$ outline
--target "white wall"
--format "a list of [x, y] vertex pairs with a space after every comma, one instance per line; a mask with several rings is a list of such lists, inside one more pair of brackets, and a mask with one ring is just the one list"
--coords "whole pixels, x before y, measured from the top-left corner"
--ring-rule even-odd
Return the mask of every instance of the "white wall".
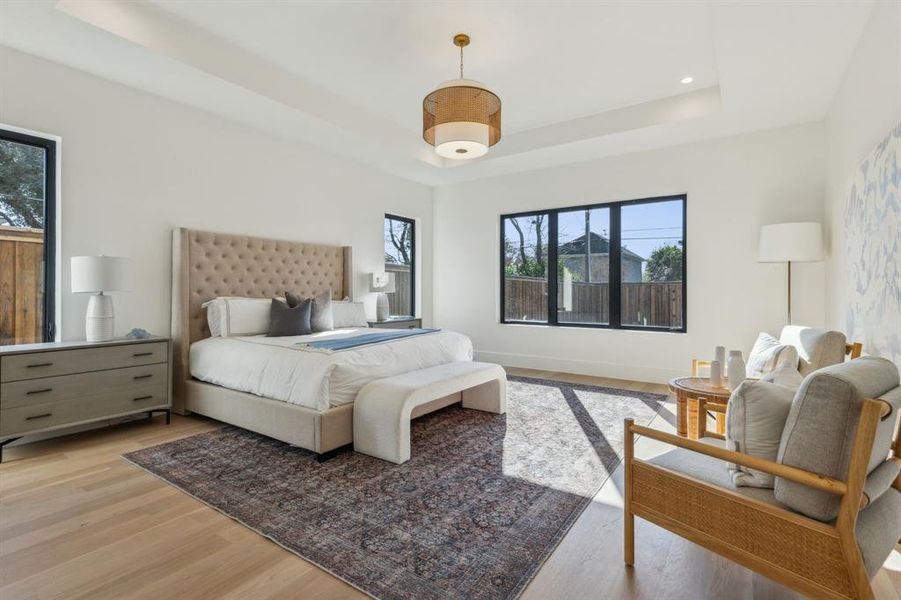
[[293, 240], [354, 246], [356, 298], [366, 298], [374, 315], [374, 299], [368, 292], [367, 273], [383, 266], [382, 218], [385, 211], [419, 219], [422, 299], [416, 302], [427, 322], [431, 318], [432, 210], [431, 189], [297, 143], [265, 134], [236, 123], [54, 63], [0, 47], [0, 122], [62, 137], [62, 339], [83, 339], [87, 296], [69, 294], [69, 256], [87, 254], [131, 256], [137, 281], [133, 292], [116, 294], [117, 335], [138, 326], [167, 335], [170, 325], [171, 230], [178, 226]]
[[[759, 330], [778, 334], [785, 320], [785, 265], [756, 263], [759, 229], [764, 223], [823, 219], [824, 132], [819, 123], [610, 158], [436, 189], [435, 220], [435, 321], [438, 326], [463, 331], [472, 337], [478, 356], [510, 365], [660, 382], [688, 371], [692, 357], [709, 358], [718, 343], [747, 353]], [[510, 212], [675, 194], [687, 193], [687, 334], [681, 334], [499, 324], [499, 215]], [[824, 263], [795, 264], [793, 315], [796, 323], [824, 324]]]
[[[842, 216], [846, 201], [859, 164], [901, 119], [901, 2], [879, 2], [874, 7], [869, 21], [849, 64], [825, 121], [827, 154], [825, 178], [827, 207], [826, 214], [831, 251], [827, 264], [827, 323], [834, 328], [845, 331], [849, 283], [845, 276], [846, 261], [842, 251], [845, 235]], [[901, 315], [885, 315], [886, 326], [901, 328]]]

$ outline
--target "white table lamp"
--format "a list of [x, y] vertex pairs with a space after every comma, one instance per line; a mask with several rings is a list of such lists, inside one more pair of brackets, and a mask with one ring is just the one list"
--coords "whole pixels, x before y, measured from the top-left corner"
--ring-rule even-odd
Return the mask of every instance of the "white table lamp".
[[390, 307], [387, 293], [395, 293], [395, 278], [393, 273], [385, 272], [375, 272], [371, 274], [370, 292], [378, 292], [377, 301], [377, 321], [387, 321], [390, 317]]
[[788, 323], [792, 324], [791, 309], [791, 262], [808, 262], [821, 261], [823, 257], [823, 241], [821, 224], [816, 222], [800, 222], [798, 223], [785, 223], [766, 225], [762, 227], [760, 236], [758, 262], [786, 262], [788, 266], [788, 286], [787, 290], [788, 306]]
[[129, 291], [129, 259], [120, 257], [100, 256], [72, 256], [71, 261], [71, 293], [91, 293], [86, 313], [86, 341], [111, 341], [114, 337], [114, 315], [112, 297], [103, 294], [112, 291]]

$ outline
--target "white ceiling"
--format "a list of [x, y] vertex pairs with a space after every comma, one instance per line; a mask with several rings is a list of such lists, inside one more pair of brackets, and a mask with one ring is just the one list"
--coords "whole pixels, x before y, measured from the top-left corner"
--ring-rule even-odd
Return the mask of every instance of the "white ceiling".
[[393, 121], [414, 133], [421, 130], [421, 105], [423, 96], [438, 83], [458, 76], [459, 54], [451, 39], [458, 30], [468, 32], [474, 42], [465, 49], [465, 76], [488, 83], [504, 100], [506, 134], [684, 92], [679, 81], [684, 73], [693, 73], [699, 86], [716, 84], [716, 68], [707, 6], [681, 3], [636, 5], [517, 3], [356, 3], [352, 6], [342, 2], [251, 5], [246, 2], [221, 3], [212, 11], [209, 4], [167, 0], [153, 0], [154, 4], [273, 63], [305, 81], [314, 82], [347, 101]]
[[[637, 2], [319, 2], [148, 0], [117, 2], [109, 0], [5, 0], [0, 6], [0, 43], [7, 45], [366, 162], [409, 179], [437, 185], [820, 119], [824, 116], [870, 12], [873, 2], [790, 1], [776, 2], [641, 1]], [[503, 99], [503, 140], [484, 158], [468, 163], [440, 160], [421, 139], [421, 100], [434, 85], [457, 75], [459, 55], [450, 38], [462, 30], [473, 38], [465, 54], [466, 76], [486, 83]], [[695, 78], [690, 86], [679, 83], [686, 74]]]

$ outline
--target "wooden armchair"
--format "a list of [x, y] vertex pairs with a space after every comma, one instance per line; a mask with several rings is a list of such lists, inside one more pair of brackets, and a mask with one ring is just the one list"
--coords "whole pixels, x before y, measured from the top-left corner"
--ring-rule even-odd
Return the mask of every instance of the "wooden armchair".
[[[880, 421], [888, 418], [893, 408], [885, 401], [864, 399], [856, 431], [846, 478], [841, 480], [637, 425], [630, 418], [625, 421], [624, 561], [630, 567], [634, 562], [634, 516], [641, 517], [799, 592], [816, 598], [873, 598], [856, 528], [859, 512], [871, 502], [864, 491], [869, 461]], [[712, 460], [726, 473], [725, 461], [758, 470], [841, 498], [838, 516], [834, 522], [824, 522], [803, 515], [766, 498], [773, 491], [719, 485], [666, 466], [634, 458], [634, 438], [638, 434], [678, 447], [700, 459]], [[891, 461], [901, 462], [901, 428], [895, 427]], [[893, 496], [888, 510], [895, 511], [899, 504]], [[901, 491], [901, 475], [891, 485]], [[718, 411], [722, 408], [708, 403], [705, 409]], [[899, 493], [889, 489], [886, 494]]]
[[[811, 362], [802, 358], [801, 373], [805, 375], [817, 369], [840, 361], [841, 355], [839, 349], [834, 346], [839, 342], [843, 343], [844, 355], [852, 360], [858, 358], [862, 355], [862, 344], [858, 342], [847, 343], [843, 341], [845, 336], [838, 332], [827, 332], [811, 328], [794, 326], [786, 326], [780, 335], [781, 343], [795, 345], [802, 357], [808, 357], [812, 354], [820, 354], [826, 357], [818, 362]], [[710, 360], [692, 359], [692, 365], [691, 369], [693, 378], [699, 376], [701, 369], [710, 367]], [[816, 347], [820, 344], [827, 344], [831, 350], [824, 352], [818, 352]], [[724, 371], [727, 365], [723, 365]]]
[[[711, 431], [706, 428], [706, 419], [698, 418], [698, 438], [706, 436], [716, 439], [724, 439], [726, 404], [713, 402], [705, 398], [699, 398], [697, 409], [699, 415], [707, 414], [715, 419], [717, 431]], [[862, 352], [862, 344], [858, 342], [844, 344], [845, 355], [851, 360], [861, 357]], [[700, 377], [701, 370], [710, 367], [711, 360], [692, 359], [691, 372], [691, 377]], [[752, 376], [747, 379], [757, 379]]]

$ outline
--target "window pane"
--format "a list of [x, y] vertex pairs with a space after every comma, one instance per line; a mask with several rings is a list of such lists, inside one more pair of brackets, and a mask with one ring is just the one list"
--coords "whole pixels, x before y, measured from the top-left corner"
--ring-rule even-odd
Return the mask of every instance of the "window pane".
[[610, 263], [609, 218], [609, 208], [590, 209], [559, 212], [558, 217], [558, 283], [557, 287], [558, 321], [562, 323], [578, 323], [609, 324], [609, 269]]
[[0, 138], [0, 256], [4, 257], [0, 279], [3, 283], [3, 301], [0, 305], [0, 345], [32, 343], [44, 341], [44, 242], [47, 154], [44, 148]]
[[504, 218], [502, 228], [504, 251], [504, 316], [506, 321], [524, 321], [547, 322], [548, 312], [548, 282], [547, 278], [548, 222], [547, 213], [529, 216]]
[[389, 302], [389, 316], [414, 316], [414, 280], [415, 232], [413, 220], [385, 217], [384, 224], [385, 270], [393, 277], [395, 292], [387, 294]]
[[621, 320], [623, 325], [637, 326], [682, 328], [683, 284], [683, 200], [674, 200], [622, 206], [621, 211], [621, 241], [622, 259]]

